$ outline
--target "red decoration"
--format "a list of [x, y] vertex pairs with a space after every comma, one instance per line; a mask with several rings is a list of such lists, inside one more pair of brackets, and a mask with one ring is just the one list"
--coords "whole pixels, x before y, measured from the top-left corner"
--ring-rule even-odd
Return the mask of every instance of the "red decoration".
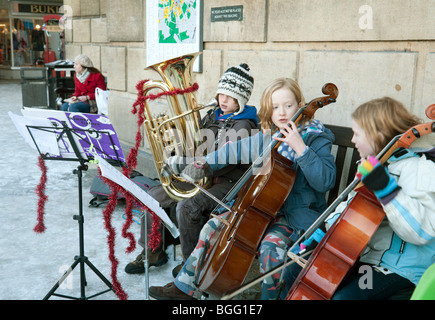
[[117, 277], [117, 269], [119, 262], [116, 257], [114, 248], [115, 246], [115, 240], [116, 234], [115, 230], [112, 225], [111, 221], [111, 217], [114, 210], [117, 204], [118, 200], [118, 192], [122, 189], [119, 185], [108, 179], [103, 177], [103, 181], [109, 186], [112, 192], [109, 196], [109, 201], [104, 211], [103, 210], [104, 224], [105, 228], [108, 232], [107, 241], [109, 249], [109, 259], [112, 265], [111, 270], [112, 288], [115, 292], [120, 300], [126, 300], [128, 296], [123, 289]]
[[[111, 217], [118, 201], [117, 197], [119, 192], [123, 193], [126, 200], [126, 221], [122, 229], [122, 237], [130, 239], [130, 244], [125, 252], [130, 253], [135, 250], [136, 244], [133, 233], [127, 232], [133, 221], [132, 214], [132, 210], [135, 200], [133, 196], [117, 184], [110, 180], [103, 177], [103, 181], [110, 187], [112, 192], [109, 197], [109, 201], [103, 213], [105, 229], [109, 232], [107, 239], [109, 250], [109, 259], [112, 265], [111, 271], [112, 287], [120, 300], [126, 300], [128, 297], [117, 278], [117, 269], [119, 262], [116, 257], [114, 248], [116, 233], [111, 222]], [[190, 87], [183, 90], [177, 88], [171, 91], [166, 92], [162, 92], [156, 95], [151, 94], [146, 96], [144, 94], [143, 85], [149, 80], [144, 80], [139, 82], [136, 86], [138, 90], [138, 97], [136, 101], [133, 105], [132, 113], [137, 114], [138, 118], [137, 122], [138, 128], [136, 135], [136, 142], [134, 148], [131, 148], [127, 159], [127, 167], [123, 167], [123, 174], [128, 177], [132, 170], [136, 168], [138, 151], [143, 138], [141, 131], [141, 126], [145, 119], [144, 115], [145, 103], [146, 100], [154, 100], [162, 96], [169, 96], [194, 92], [198, 90], [197, 82]], [[47, 179], [46, 175], [47, 169], [41, 155], [38, 164], [42, 172], [40, 182], [36, 189], [39, 198], [38, 205], [38, 224], [35, 226], [34, 231], [40, 233], [44, 232], [46, 228], [44, 224], [44, 210], [47, 197], [45, 194], [45, 187]], [[144, 204], [140, 204], [142, 210], [151, 214], [152, 218], [152, 229], [149, 238], [149, 248], [154, 251], [161, 246], [162, 237], [160, 232], [162, 221], [155, 213]], [[139, 106], [139, 111], [136, 107]]]
[[[135, 201], [133, 196], [118, 185], [109, 180], [104, 178], [104, 182], [111, 187], [112, 193], [109, 198], [109, 202], [103, 213], [105, 222], [105, 227], [109, 233], [108, 237], [109, 255], [109, 259], [112, 264], [112, 274], [113, 288], [120, 299], [126, 299], [127, 295], [121, 287], [116, 275], [118, 263], [114, 253], [115, 239], [115, 231], [111, 223], [111, 216], [116, 206], [118, 192], [122, 192], [126, 200], [126, 221], [122, 230], [122, 237], [130, 239], [130, 245], [126, 250], [127, 254], [135, 249], [136, 244], [132, 233], [127, 232], [133, 221], [132, 216], [132, 208]], [[143, 137], [141, 133], [141, 127], [145, 119], [144, 115], [145, 105], [145, 101], [149, 99], [154, 100], [165, 95], [174, 95], [188, 93], [198, 90], [198, 84], [195, 84], [185, 90], [175, 89], [172, 91], [160, 93], [156, 95], [151, 94], [146, 96], [144, 94], [143, 85], [149, 80], [143, 80], [138, 83], [136, 87], [138, 90], [138, 97], [136, 101], [133, 105], [132, 113], [137, 114], [138, 118], [137, 123], [138, 129], [137, 129], [135, 146], [131, 148], [127, 160], [127, 167], [123, 167], [123, 174], [128, 177], [132, 170], [136, 168], [138, 151], [142, 141]], [[162, 239], [160, 230], [162, 222], [160, 218], [150, 209], [145, 204], [141, 204], [142, 211], [150, 213], [153, 221], [152, 228], [149, 238], [149, 248], [153, 251], [160, 247]], [[139, 111], [137, 108], [139, 105]]]
[[40, 182], [34, 191], [38, 194], [39, 200], [38, 199], [37, 215], [37, 219], [38, 223], [33, 230], [37, 233], [43, 233], [46, 228], [44, 222], [45, 204], [48, 198], [45, 193], [46, 184], [47, 178], [47, 168], [43, 159], [42, 156], [39, 156], [38, 163], [39, 168], [40, 168], [42, 173], [40, 178]]

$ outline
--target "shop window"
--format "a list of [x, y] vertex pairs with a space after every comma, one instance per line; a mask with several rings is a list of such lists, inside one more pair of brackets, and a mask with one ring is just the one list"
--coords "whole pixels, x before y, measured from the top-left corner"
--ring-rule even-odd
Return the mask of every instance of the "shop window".
[[12, 33], [11, 31], [14, 59], [14, 67], [27, 66], [36, 66], [44, 64], [44, 52], [46, 43], [46, 39], [43, 27], [43, 19], [22, 19], [14, 18], [13, 20]]
[[9, 23], [5, 21], [0, 21], [0, 65], [4, 65], [9, 66], [11, 65], [11, 59], [10, 40]]

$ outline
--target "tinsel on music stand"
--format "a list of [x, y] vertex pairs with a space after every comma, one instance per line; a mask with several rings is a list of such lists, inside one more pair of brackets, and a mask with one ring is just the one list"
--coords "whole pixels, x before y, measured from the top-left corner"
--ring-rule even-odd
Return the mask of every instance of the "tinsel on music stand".
[[[128, 168], [134, 169], [137, 165], [137, 157], [139, 148], [143, 138], [141, 131], [141, 127], [146, 118], [144, 116], [145, 112], [145, 100], [155, 100], [163, 96], [170, 96], [195, 92], [199, 87], [196, 82], [192, 86], [185, 89], [180, 89], [176, 88], [169, 91], [163, 91], [157, 94], [153, 94], [145, 95], [143, 88], [145, 84], [148, 80], [142, 80], [135, 86], [138, 91], [138, 97], [133, 106], [132, 113], [137, 115], [138, 119], [137, 121], [138, 129], [136, 135], [136, 140], [135, 147], [131, 149], [127, 161]], [[145, 206], [144, 209], [151, 214], [153, 222], [152, 224], [151, 233], [149, 236], [149, 248], [153, 251], [161, 246], [161, 220], [155, 213]]]
[[[134, 199], [132, 195], [116, 184], [107, 179], [103, 180], [112, 188], [112, 193], [109, 198], [109, 202], [106, 207], [103, 213], [105, 221], [105, 227], [109, 233], [108, 237], [109, 255], [109, 259], [112, 264], [112, 277], [113, 285], [120, 299], [125, 299], [128, 297], [121, 287], [116, 275], [118, 263], [114, 253], [115, 237], [116, 234], [111, 222], [111, 216], [116, 206], [118, 192], [122, 192], [126, 200], [126, 221], [122, 230], [122, 236], [130, 238], [130, 245], [126, 251], [131, 253], [135, 248], [134, 236], [127, 231], [133, 221], [132, 214], [132, 207], [134, 203]], [[137, 114], [137, 131], [135, 139], [135, 146], [131, 148], [127, 160], [127, 167], [123, 167], [123, 174], [128, 177], [132, 170], [136, 168], [137, 162], [138, 151], [143, 139], [141, 131], [141, 127], [145, 119], [144, 114], [146, 100], [154, 100], [166, 95], [167, 96], [188, 93], [198, 90], [198, 84], [196, 83], [184, 90], [179, 89], [175, 89], [171, 91], [166, 91], [155, 95], [151, 94], [145, 96], [143, 88], [144, 84], [150, 80], [142, 80], [136, 86], [138, 93], [138, 97], [133, 105], [132, 114]], [[151, 214], [152, 218], [152, 224], [151, 233], [149, 236], [149, 248], [154, 251], [161, 246], [162, 237], [160, 232], [161, 228], [161, 219], [149, 208], [145, 204], [141, 204], [142, 210]]]
[[47, 179], [47, 168], [43, 159], [42, 156], [39, 156], [38, 161], [38, 165], [42, 173], [40, 178], [40, 182], [37, 186], [35, 190], [39, 198], [37, 208], [37, 219], [38, 223], [33, 230], [37, 233], [43, 233], [46, 229], [44, 222], [45, 204], [48, 198], [45, 192], [46, 185]]
[[[134, 204], [134, 197], [118, 185], [108, 179], [104, 178], [104, 182], [110, 186], [112, 192], [109, 197], [109, 201], [103, 213], [105, 229], [109, 232], [107, 239], [109, 250], [109, 259], [112, 265], [111, 275], [113, 288], [120, 300], [126, 300], [128, 296], [123, 289], [117, 278], [117, 267], [119, 263], [114, 252], [116, 232], [112, 225], [111, 218], [113, 212], [117, 204], [117, 198], [118, 192], [122, 192], [126, 200], [126, 221], [122, 230], [122, 236], [129, 239], [130, 244], [126, 251], [128, 254], [136, 249], [136, 244], [133, 233], [127, 231], [133, 222], [132, 208]], [[136, 168], [138, 151], [142, 141], [141, 126], [145, 120], [144, 113], [146, 100], [154, 100], [164, 96], [169, 96], [194, 92], [198, 90], [198, 84], [194, 83], [191, 87], [184, 89], [175, 88], [174, 90], [162, 92], [155, 95], [151, 94], [145, 96], [143, 88], [144, 84], [150, 80], [142, 80], [136, 86], [138, 93], [138, 97], [133, 105], [132, 114], [137, 114], [138, 119], [137, 122], [138, 128], [135, 140], [135, 146], [131, 148], [127, 160], [127, 167], [123, 167], [123, 174], [128, 177], [132, 170]], [[39, 197], [38, 204], [38, 214], [37, 218], [38, 222], [34, 229], [35, 232], [41, 233], [45, 231], [44, 216], [45, 204], [48, 198], [45, 194], [45, 188], [47, 180], [46, 174], [47, 170], [43, 159], [40, 155], [38, 164], [42, 172], [40, 182], [35, 190]], [[149, 247], [153, 251], [161, 246], [161, 219], [150, 209], [146, 205], [141, 204], [142, 210], [151, 214], [153, 223], [149, 237]]]

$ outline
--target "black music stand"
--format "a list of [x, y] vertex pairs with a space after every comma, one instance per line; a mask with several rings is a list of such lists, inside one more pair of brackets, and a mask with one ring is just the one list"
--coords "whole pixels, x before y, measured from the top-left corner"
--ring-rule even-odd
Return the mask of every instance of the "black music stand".
[[[110, 291], [115, 292], [110, 281], [91, 263], [84, 253], [84, 222], [83, 209], [82, 186], [82, 172], [88, 169], [87, 162], [93, 160], [93, 156], [89, 150], [95, 148], [94, 152], [111, 159], [110, 163], [121, 166], [126, 164], [121, 160], [122, 155], [117, 153], [114, 141], [110, 135], [114, 134], [103, 131], [99, 131], [95, 129], [82, 129], [69, 127], [65, 121], [60, 123], [53, 123], [53, 127], [34, 126], [28, 125], [26, 126], [35, 145], [43, 160], [53, 160], [76, 161], [80, 163], [76, 170], [73, 170], [73, 174], [76, 174], [78, 179], [79, 210], [79, 214], [73, 216], [73, 219], [78, 221], [79, 229], [79, 255], [74, 257], [74, 261], [70, 267], [46, 295], [43, 300], [49, 299], [52, 295], [71, 299], [86, 300]], [[58, 143], [63, 139], [69, 141], [70, 145], [74, 152], [75, 157], [71, 157], [71, 154], [64, 158], [62, 156], [45, 154], [42, 153], [34, 136], [31, 129], [46, 131], [56, 134]], [[72, 271], [80, 263], [80, 285], [81, 293], [80, 297], [74, 297], [55, 293], [55, 292]], [[85, 264], [110, 288], [90, 296], [86, 296], [85, 291], [85, 286], [87, 285], [85, 271]], [[92, 145], [92, 142], [87, 139], [85, 131], [94, 136], [99, 134], [108, 136], [112, 144], [109, 152], [111, 155], [107, 154], [106, 151]], [[83, 143], [88, 144], [90, 148], [85, 152], [83, 147]], [[82, 144], [78, 144], [79, 139]]]

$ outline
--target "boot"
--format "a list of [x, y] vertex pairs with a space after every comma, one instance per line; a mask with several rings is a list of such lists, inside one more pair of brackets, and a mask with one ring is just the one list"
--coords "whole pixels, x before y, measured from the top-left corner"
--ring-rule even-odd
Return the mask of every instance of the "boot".
[[[144, 264], [145, 258], [145, 249], [143, 249], [140, 255], [138, 255], [134, 261], [126, 265], [125, 272], [129, 274], [141, 274], [145, 272], [145, 268]], [[154, 252], [148, 249], [147, 253], [148, 259], [148, 267], [155, 266], [159, 266], [164, 265], [168, 261], [168, 257], [165, 251], [161, 250], [161, 249]]]
[[175, 286], [174, 282], [171, 282], [162, 287], [158, 286], [153, 286], [149, 288], [149, 293], [152, 298], [159, 300], [196, 300], [196, 299], [188, 295], [179, 289]]
[[184, 263], [183, 263], [181, 264], [180, 264], [173, 268], [175, 269], [172, 270], [172, 274], [174, 278], [176, 278], [178, 274], [181, 270], [182, 266], [183, 268]]

